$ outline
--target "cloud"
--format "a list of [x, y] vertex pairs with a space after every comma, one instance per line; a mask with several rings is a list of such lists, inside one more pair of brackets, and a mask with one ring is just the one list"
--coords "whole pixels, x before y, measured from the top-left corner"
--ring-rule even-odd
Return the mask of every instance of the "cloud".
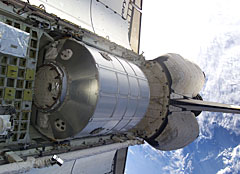
[[[230, 104], [240, 105], [239, 101], [240, 91], [240, 71], [239, 73], [240, 65], [240, 34], [239, 29], [230, 28], [232, 29], [218, 34], [217, 36], [213, 36], [211, 43], [202, 48], [197, 61], [197, 64], [201, 66], [206, 75], [206, 82], [204, 88], [201, 93], [204, 99], [204, 100]], [[200, 139], [211, 139], [213, 136], [213, 132], [214, 128], [220, 126], [224, 128], [237, 135], [240, 135], [240, 119], [239, 115], [227, 114], [221, 114], [205, 112], [198, 117], [198, 121], [200, 126]]]
[[192, 157], [189, 153], [185, 154], [183, 149], [181, 149], [173, 151], [161, 151], [154, 148], [147, 143], [146, 143], [141, 146], [143, 151], [145, 152], [144, 158], [147, 160], [149, 160], [153, 163], [155, 163], [162, 169], [158, 172], [163, 173], [178, 174], [185, 173], [185, 171], [189, 171], [191, 172], [193, 170], [192, 161], [191, 162]]
[[236, 174], [240, 172], [240, 145], [237, 146], [233, 148], [228, 148], [223, 150], [217, 157], [217, 158], [221, 158], [223, 162], [224, 166], [224, 168], [223, 168], [216, 173], [219, 174], [226, 174], [231, 173]]
[[170, 160], [169, 159], [169, 164], [164, 167], [163, 170], [164, 173], [176, 174], [181, 173], [192, 173], [194, 168], [192, 164], [192, 160], [193, 156], [192, 155], [188, 153], [184, 153], [184, 149], [179, 149], [179, 150], [167, 152], [167, 156], [168, 156]]
[[[204, 100], [230, 104], [240, 105], [239, 99], [240, 93], [240, 58], [240, 23], [239, 0], [229, 0], [230, 2], [223, 0], [215, 0], [211, 1], [205, 0], [193, 2], [189, 1], [178, 2], [169, 1], [164, 4], [154, 6], [150, 3], [148, 7], [142, 10], [149, 9], [143, 13], [143, 21], [142, 34], [147, 33], [141, 39], [142, 50], [146, 52], [147, 59], [156, 57], [167, 52], [176, 52], [197, 63], [206, 74], [206, 83], [201, 93]], [[218, 173], [238, 173], [239, 159], [239, 146], [232, 148], [227, 148], [218, 154], [218, 151], [226, 147], [220, 147], [218, 142], [214, 142], [214, 133], [216, 129], [223, 128], [233, 134], [240, 136], [240, 119], [239, 115], [204, 112], [197, 118], [200, 126], [200, 134], [198, 138], [187, 153], [185, 149], [169, 152], [158, 151], [147, 144], [142, 145], [144, 151], [150, 154], [144, 156], [154, 163], [158, 163], [161, 173], [200, 173], [197, 170], [197, 165], [201, 166], [199, 161], [203, 164], [213, 161], [211, 164], [217, 164], [212, 167], [219, 167], [218, 162], [222, 164]], [[209, 152], [203, 155], [202, 148], [208, 147], [208, 143], [213, 145], [214, 153]], [[229, 141], [226, 146], [232, 145], [231, 137], [223, 137], [225, 141]], [[151, 20], [153, 16], [158, 16], [158, 22]], [[190, 6], [189, 10], [183, 7], [187, 4]], [[146, 16], [151, 14], [151, 18]], [[203, 171], [208, 171], [208, 169], [203, 169]], [[215, 174], [217, 169], [213, 170]], [[201, 12], [204, 8], [204, 13]]]
[[214, 153], [213, 152], [209, 152], [207, 156], [205, 158], [201, 159], [200, 158], [200, 162], [203, 162], [208, 160], [212, 158], [213, 156], [214, 158]]
[[128, 149], [129, 153], [132, 153], [130, 154], [135, 155], [135, 152], [131, 149], [130, 148]]
[[[202, 47], [197, 62], [204, 71], [207, 77], [205, 86], [201, 95], [203, 96], [204, 100], [230, 104], [240, 105], [239, 101], [240, 91], [240, 70], [240, 33], [238, 29], [231, 28], [231, 31], [219, 31], [218, 36], [213, 35], [208, 39], [212, 41], [207, 46]], [[239, 115], [204, 112], [197, 118], [200, 126], [200, 134], [195, 144], [198, 150], [198, 142], [206, 144], [213, 140], [215, 129], [221, 127], [228, 130], [231, 134], [240, 135], [240, 119]], [[193, 161], [196, 157], [193, 153], [189, 154], [185, 153], [184, 149], [170, 152], [161, 152], [145, 144], [144, 147], [146, 151], [151, 149], [151, 153], [145, 156], [151, 160], [163, 164], [162, 171], [161, 173], [195, 173]], [[229, 173], [234, 171], [232, 165], [236, 170], [236, 166], [240, 165], [237, 159], [237, 150], [231, 149], [232, 148], [226, 150], [230, 155], [225, 154], [220, 158], [224, 165], [224, 168], [218, 171], [220, 173]], [[216, 154], [210, 152], [199, 161], [203, 163], [206, 161], [214, 158]], [[157, 153], [159, 157], [155, 157]], [[164, 161], [168, 161], [167, 165]]]

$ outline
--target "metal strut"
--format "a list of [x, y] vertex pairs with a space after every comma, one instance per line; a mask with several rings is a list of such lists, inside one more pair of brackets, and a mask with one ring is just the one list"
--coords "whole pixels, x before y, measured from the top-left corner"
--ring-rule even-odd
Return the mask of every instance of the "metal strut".
[[205, 111], [216, 112], [231, 113], [240, 114], [240, 106], [231, 105], [227, 104], [223, 104], [215, 102], [211, 102], [199, 100], [189, 99], [171, 99], [170, 102], [171, 105], [178, 107], [183, 108], [189, 111]]

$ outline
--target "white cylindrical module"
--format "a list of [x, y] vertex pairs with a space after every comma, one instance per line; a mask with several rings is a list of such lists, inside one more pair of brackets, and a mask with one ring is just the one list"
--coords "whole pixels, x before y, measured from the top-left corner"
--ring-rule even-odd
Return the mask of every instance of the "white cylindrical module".
[[132, 63], [123, 59], [104, 53], [92, 48], [87, 47], [94, 59], [99, 73], [99, 93], [96, 108], [94, 113], [90, 120], [89, 124], [78, 134], [81, 135], [85, 135], [94, 134], [94, 131], [102, 130], [101, 133], [110, 133], [122, 131], [126, 131], [134, 127], [143, 117], [147, 109], [149, 102], [150, 94], [149, 89], [148, 82], [144, 74], [139, 67]]
[[74, 40], [68, 39], [63, 44], [56, 58], [52, 61], [45, 64], [39, 68], [36, 77], [36, 84], [41, 84], [42, 88], [35, 88], [35, 104], [39, 110], [38, 119], [36, 127], [45, 135], [54, 139], [63, 139], [71, 137], [79, 137], [112, 133], [119, 132], [124, 132], [132, 128], [143, 118], [148, 107], [150, 95], [148, 82], [144, 74], [138, 66], [128, 61], [106, 53], [85, 45]]

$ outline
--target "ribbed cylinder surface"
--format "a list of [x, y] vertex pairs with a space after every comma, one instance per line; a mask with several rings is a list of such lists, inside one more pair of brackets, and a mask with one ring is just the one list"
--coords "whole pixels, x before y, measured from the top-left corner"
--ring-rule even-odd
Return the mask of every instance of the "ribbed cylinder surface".
[[95, 61], [98, 72], [99, 93], [96, 107], [95, 111], [88, 124], [80, 133], [79, 136], [91, 134], [117, 132], [122, 131], [126, 131], [132, 128], [143, 118], [148, 106], [150, 94], [149, 89], [148, 82], [144, 74], [139, 67], [134, 64], [115, 56], [110, 55], [99, 51], [93, 48], [87, 47], [91, 53]]
[[[63, 139], [74, 136], [78, 137], [103, 134], [126, 131], [132, 128], [143, 118], [148, 106], [150, 94], [148, 82], [144, 74], [138, 66], [125, 60], [98, 50], [94, 48], [84, 45], [74, 40], [66, 40], [62, 46], [53, 64], [62, 69], [62, 71], [66, 73], [67, 79], [67, 91], [63, 102], [60, 103], [57, 109], [49, 109], [49, 112], [40, 111], [39, 119], [45, 119], [48, 125], [37, 125], [40, 127], [40, 131], [47, 136], [56, 139]], [[49, 93], [50, 87], [52, 87], [49, 82], [46, 82], [45, 89], [40, 90], [41, 94], [45, 90]], [[38, 94], [40, 101], [45, 101]], [[48, 72], [42, 72], [39, 74], [48, 74]], [[49, 71], [50, 69], [46, 67], [44, 70]], [[52, 128], [48, 132], [46, 128]], [[47, 96], [46, 101], [50, 101]], [[45, 106], [43, 102], [40, 106]]]

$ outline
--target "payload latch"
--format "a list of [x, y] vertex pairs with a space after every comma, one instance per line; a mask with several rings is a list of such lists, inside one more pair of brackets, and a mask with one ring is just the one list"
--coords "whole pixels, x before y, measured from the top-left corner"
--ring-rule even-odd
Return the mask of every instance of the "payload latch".
[[60, 166], [62, 166], [64, 162], [59, 156], [55, 155], [53, 155], [51, 159], [52, 165], [57, 164]]

